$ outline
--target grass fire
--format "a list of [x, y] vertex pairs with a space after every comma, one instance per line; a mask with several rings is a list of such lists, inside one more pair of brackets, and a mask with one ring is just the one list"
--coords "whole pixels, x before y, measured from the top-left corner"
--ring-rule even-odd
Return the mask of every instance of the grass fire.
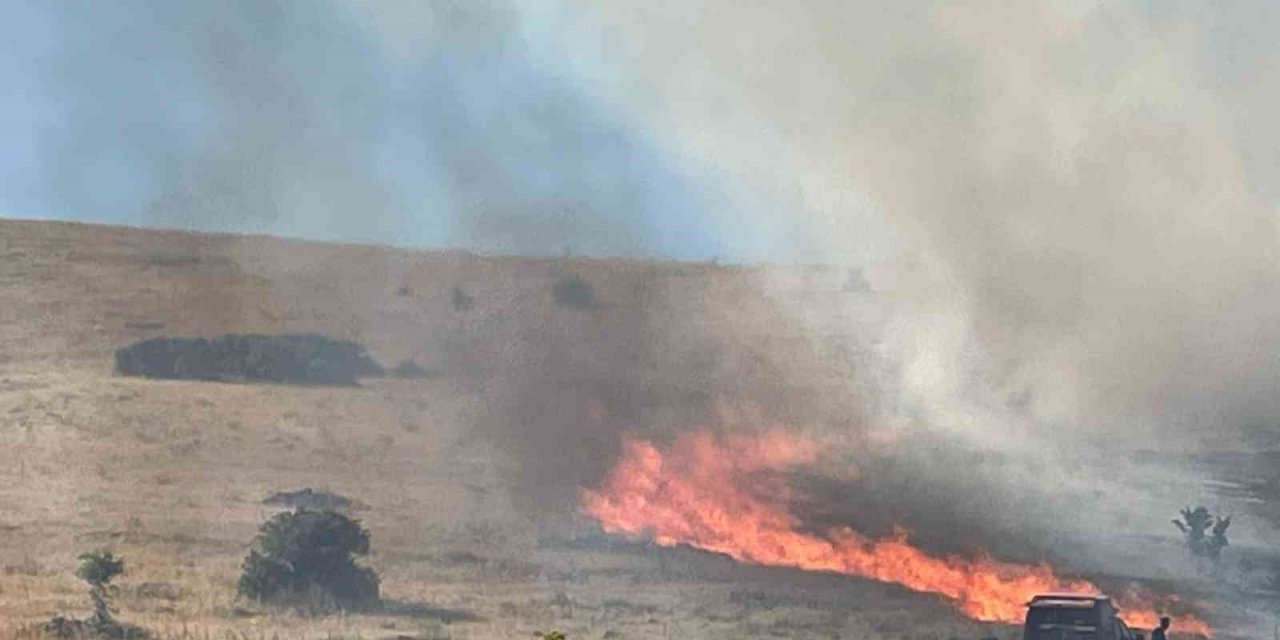
[[[849, 526], [815, 534], [803, 531], [802, 524], [788, 510], [790, 491], [781, 473], [791, 467], [815, 462], [821, 450], [820, 443], [776, 428], [757, 435], [728, 434], [721, 437], [705, 430], [679, 436], [665, 450], [644, 439], [626, 441], [623, 456], [599, 489], [583, 491], [583, 508], [608, 532], [646, 536], [662, 546], [683, 544], [728, 555], [739, 561], [849, 574], [899, 584], [916, 591], [938, 594], [968, 616], [983, 621], [1021, 622], [1027, 602], [1036, 594], [1047, 592], [1100, 593], [1099, 588], [1087, 581], [1062, 577], [1046, 564], [1032, 566], [1001, 562], [989, 554], [971, 558], [935, 557], [911, 545], [906, 531], [884, 539], [867, 539]], [[1121, 615], [1132, 627], [1153, 628], [1167, 608], [1181, 603], [1172, 595], [1148, 600], [1122, 599]], [[1184, 632], [1212, 636], [1209, 626], [1193, 613], [1176, 615], [1176, 628]]]
[[4, 3], [0, 148], [0, 640], [515, 640], [1258, 640], [1280, 629], [1280, 118], [1280, 2], [733, 0], [83, 0]]

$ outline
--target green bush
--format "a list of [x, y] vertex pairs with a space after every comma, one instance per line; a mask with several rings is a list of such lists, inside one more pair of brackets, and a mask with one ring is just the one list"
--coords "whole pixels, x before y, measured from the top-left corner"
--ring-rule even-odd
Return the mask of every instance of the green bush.
[[110, 581], [124, 572], [124, 560], [116, 556], [110, 551], [100, 549], [84, 553], [78, 557], [81, 562], [76, 574], [90, 585], [90, 596], [94, 606], [95, 620], [102, 624], [114, 624], [110, 606], [110, 595], [108, 588]]
[[241, 596], [262, 602], [319, 611], [364, 609], [379, 603], [379, 582], [375, 571], [355, 565], [355, 559], [369, 552], [369, 536], [358, 522], [336, 512], [300, 510], [276, 515], [261, 527], [255, 546], [245, 559], [237, 587]]
[[93, 588], [102, 588], [107, 586], [111, 580], [123, 573], [124, 569], [123, 560], [115, 556], [111, 551], [103, 550], [95, 550], [78, 555], [78, 559], [82, 562], [77, 571], [77, 576], [83, 579]]
[[99, 549], [80, 554], [78, 558], [81, 562], [75, 574], [89, 584], [91, 598], [94, 608], [94, 615], [87, 619], [78, 619], [58, 614], [42, 626], [44, 636], [69, 640], [88, 638], [113, 638], [142, 640], [151, 637], [145, 629], [130, 624], [118, 622], [114, 619], [110, 605], [111, 595], [111, 580], [124, 573], [124, 561], [109, 551]]

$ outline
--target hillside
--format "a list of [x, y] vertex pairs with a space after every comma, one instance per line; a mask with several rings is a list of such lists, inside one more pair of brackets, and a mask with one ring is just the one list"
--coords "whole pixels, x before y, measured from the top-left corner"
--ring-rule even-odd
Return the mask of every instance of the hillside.
[[[174, 637], [395, 637], [452, 638], [526, 637], [536, 629], [561, 628], [572, 638], [789, 636], [944, 637], [985, 633], [928, 596], [857, 579], [748, 567], [692, 550], [651, 548], [602, 537], [575, 514], [576, 491], [600, 478], [624, 433], [660, 435], [702, 424], [775, 419], [799, 426], [857, 421], [856, 398], [843, 391], [859, 347], [828, 312], [799, 327], [803, 313], [777, 313], [844, 296], [845, 272], [815, 267], [772, 269], [639, 261], [509, 258], [43, 222], [0, 221], [0, 475], [0, 616], [10, 634], [59, 612], [84, 613], [89, 602], [73, 572], [77, 552], [106, 545], [127, 559], [118, 600], [120, 617]], [[303, 619], [234, 602], [234, 581], [254, 531], [276, 510], [261, 503], [272, 492], [311, 486], [325, 488], [367, 504], [358, 514], [372, 535], [371, 565], [382, 575], [384, 595], [405, 605], [405, 614]], [[160, 381], [118, 376], [111, 370], [114, 350], [140, 339], [164, 335], [210, 336], [234, 332], [318, 333], [361, 342], [386, 367], [409, 358], [431, 374], [422, 380], [374, 379], [350, 388]], [[554, 287], [567, 276], [588, 282], [594, 298], [586, 305], [556, 303]], [[459, 306], [455, 287], [472, 303]]]

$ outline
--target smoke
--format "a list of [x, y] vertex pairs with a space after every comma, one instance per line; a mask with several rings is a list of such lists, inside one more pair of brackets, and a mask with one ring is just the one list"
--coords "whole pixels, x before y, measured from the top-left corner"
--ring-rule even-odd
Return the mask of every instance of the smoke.
[[[741, 105], [789, 144], [776, 173], [794, 173], [803, 185], [812, 223], [831, 239], [831, 254], [850, 260], [866, 257], [889, 262], [904, 309], [888, 334], [897, 339], [907, 384], [931, 406], [948, 408], [978, 392], [999, 411], [1018, 404], [1039, 422], [1136, 435], [1136, 442], [1198, 444], [1197, 437], [1280, 416], [1274, 389], [1279, 371], [1270, 355], [1278, 344], [1275, 200], [1269, 172], [1257, 158], [1258, 139], [1275, 141], [1276, 128], [1256, 108], [1276, 99], [1275, 82], [1252, 82], [1246, 92], [1221, 80], [1210, 29], [1241, 28], [1267, 15], [1191, 15], [1191, 11], [1117, 2], [1084, 8], [1043, 1], [1005, 6], [909, 3], [891, 11], [868, 4], [817, 2], [798, 9], [708, 2], [693, 10], [586, 6], [600, 31], [618, 29], [650, 44], [642, 56], [614, 53], [666, 103], [693, 108], [636, 107], [682, 130], [705, 126], [721, 138], [741, 134], [732, 122], [719, 124], [700, 108], [717, 102], [714, 87], [680, 78], [719, 74], [742, 96]], [[1275, 58], [1263, 48], [1234, 44], [1234, 77], [1258, 80]], [[664, 83], [657, 76], [676, 61], [695, 69]], [[866, 250], [868, 234], [880, 241], [880, 249]]]
[[[220, 231], [269, 233], [333, 241], [452, 246], [506, 254], [710, 257], [728, 251], [707, 214], [721, 198], [714, 186], [692, 179], [678, 163], [583, 88], [554, 52], [542, 49], [528, 8], [505, 2], [367, 2], [362, 0], [186, 2], [130, 0], [118, 3], [63, 1], [49, 11], [63, 38], [45, 70], [46, 87], [65, 107], [65, 125], [50, 135], [46, 173], [56, 214], [114, 222]], [[503, 352], [485, 361], [493, 415], [483, 427], [514, 453], [514, 480], [534, 511], [568, 512], [578, 485], [599, 476], [612, 454], [620, 422], [633, 415], [644, 383], [629, 373], [648, 351], [662, 350], [662, 331], [650, 329], [647, 318], [623, 318], [606, 327], [571, 311], [526, 320], [527, 332], [498, 335], [490, 323], [465, 336], [476, 353], [506, 341]], [[193, 308], [234, 295], [202, 289], [183, 293]], [[286, 256], [249, 255], [254, 245], [245, 245], [243, 261], [286, 263]], [[216, 306], [239, 314], [234, 298]], [[609, 407], [608, 426], [592, 407]], [[545, 274], [544, 292], [560, 277]]]
[[[802, 390], [789, 383], [786, 371], [777, 367], [786, 357], [748, 340], [749, 326], [775, 326], [782, 318], [757, 293], [753, 270], [669, 264], [633, 264], [619, 269], [614, 264], [575, 259], [528, 276], [542, 287], [543, 302], [530, 304], [520, 322], [504, 332], [493, 332], [488, 323], [473, 321], [471, 342], [489, 344], [483, 381], [487, 415], [478, 428], [497, 440], [509, 458], [511, 479], [526, 508], [550, 525], [569, 522], [583, 490], [600, 482], [618, 459], [624, 438], [641, 436], [669, 439], [698, 426], [726, 430], [756, 429], [777, 422], [799, 423], [804, 416], [837, 415], [848, 409], [841, 396], [811, 400]], [[588, 284], [593, 294], [589, 308], [555, 301], [553, 286], [569, 277]]]
[[720, 196], [687, 177], [680, 166], [584, 90], [556, 59], [539, 59], [518, 8], [502, 2], [232, 2], [202, 3], [129, 0], [123, 3], [63, 2], [46, 9], [62, 38], [42, 68], [43, 89], [62, 109], [60, 126], [48, 130], [42, 162], [50, 196], [49, 215], [204, 230], [265, 232], [336, 241], [463, 246], [484, 251], [545, 255], [571, 251], [584, 254], [710, 256], [724, 251], [703, 214]]
[[[1045, 1], [1007, 7], [912, 3], [893, 9], [819, 1], [798, 9], [713, 2], [691, 5], [319, 2], [174, 3], [132, 0], [126, 3], [63, 2], [49, 9], [63, 36], [47, 78], [67, 117], [46, 153], [56, 209], [91, 218], [221, 230], [260, 230], [339, 240], [449, 243], [504, 252], [634, 255], [753, 254], [774, 235], [773, 256], [884, 263], [900, 312], [883, 330], [884, 344], [911, 401], [933, 421], [982, 436], [986, 422], [1020, 414], [1032, 425], [1062, 425], [1138, 445], [1187, 445], [1280, 418], [1274, 350], [1280, 344], [1273, 146], [1276, 60], [1264, 44], [1275, 10], [1116, 3], [1086, 8]], [[790, 215], [804, 221], [808, 234], [778, 221]]]
[[[1280, 424], [1280, 301], [1274, 113], [1280, 94], [1270, 40], [1280, 18], [1272, 7], [1207, 7], [1177, 2], [863, 3], [817, 0], [804, 3], [444, 2], [182, 3], [132, 0], [121, 3], [63, 2], [55, 10], [64, 38], [54, 90], [68, 117], [49, 158], [58, 207], [84, 216], [211, 229], [262, 230], [329, 239], [460, 245], [501, 252], [800, 258], [866, 266], [887, 314], [861, 329], [869, 346], [836, 394], [873, 399], [833, 420], [782, 405], [792, 389], [784, 370], [728, 383], [759, 331], [706, 331], [705, 385], [680, 396], [660, 374], [702, 358], [681, 319], [663, 311], [665, 295], [618, 289], [600, 295], [648, 300], [644, 317], [551, 313], [513, 341], [493, 385], [496, 432], [511, 442], [532, 492], [555, 506], [603, 473], [623, 431], [665, 424], [674, 430], [703, 421], [718, 395], [755, 398], [771, 412], [831, 431], [878, 429], [895, 434], [883, 448], [845, 452], [865, 472], [856, 486], [813, 479], [814, 518], [897, 520], [944, 545], [958, 522], [987, 543], [1007, 531], [1026, 532], [1020, 556], [1075, 543], [1103, 562], [1116, 557], [1115, 536], [1092, 536], [1098, 528], [1134, 535], [1161, 528], [1195, 478], [1165, 466], [1135, 464], [1123, 451], [1237, 445], [1241, 429]], [[779, 301], [768, 317], [779, 331], [809, 326], [808, 307]], [[794, 344], [795, 360], [804, 361], [822, 345]], [[826, 321], [859, 315], [864, 308], [839, 308]], [[769, 295], [787, 287], [756, 282]]]
[[[57, 106], [60, 124], [45, 131], [41, 178], [48, 184], [50, 214], [98, 221], [204, 230], [269, 233], [333, 241], [452, 246], [497, 253], [749, 259], [806, 255], [813, 243], [789, 215], [798, 194], [750, 188], [731, 193], [712, 169], [690, 161], [589, 82], [593, 69], [558, 37], [569, 5], [506, 2], [325, 0], [314, 2], [239, 0], [212, 3], [129, 0], [111, 4], [69, 0], [41, 10], [60, 38], [40, 60], [41, 88]], [[536, 510], [570, 511], [578, 489], [604, 475], [622, 432], [664, 423], [673, 428], [714, 421], [716, 399], [723, 395], [785, 400], [784, 385], [773, 374], [728, 371], [724, 354], [733, 336], [686, 330], [673, 312], [665, 275], [621, 283], [620, 276], [585, 269], [604, 306], [588, 312], [542, 307], [519, 323], [471, 323], [462, 337], [483, 363], [491, 412], [487, 427], [514, 455], [517, 482]], [[214, 308], [252, 323], [263, 321], [239, 307], [235, 293], [199, 288], [179, 293], [183, 308]], [[307, 270], [288, 256], [257, 256], [258, 245], [245, 242], [236, 253], [245, 264], [269, 263]], [[691, 384], [668, 381], [666, 372], [691, 367], [709, 372], [710, 379]], [[618, 299], [643, 300], [634, 318], [607, 306]], [[537, 274], [542, 297], [567, 272]], [[497, 325], [525, 327], [509, 334]], [[388, 262], [388, 275], [404, 268]]]
[[53, 90], [65, 101], [68, 121], [51, 156], [50, 175], [61, 211], [138, 223], [228, 231], [293, 229], [299, 234], [368, 240], [396, 224], [389, 195], [377, 182], [372, 170], [380, 120], [373, 107], [379, 100], [369, 44], [352, 37], [333, 10], [319, 3], [304, 11], [291, 11], [277, 3], [175, 3], [136, 1], [109, 6], [88, 2], [65, 2], [55, 8], [65, 43], [54, 62]]
[[[629, 73], [623, 81], [595, 75], [600, 86], [691, 157], [749, 182], [799, 185], [806, 223], [823, 239], [828, 260], [866, 265], [891, 314], [865, 338], [878, 346], [878, 357], [861, 364], [879, 373], [849, 383], [856, 389], [875, 384], [887, 410], [861, 422], [898, 433], [894, 446], [846, 454], [866, 469], [857, 483], [812, 483], [812, 517], [885, 528], [893, 518], [941, 548], [1017, 540], [1008, 553], [1027, 558], [1061, 555], [1080, 570], [1126, 570], [1138, 575], [1190, 573], [1150, 545], [1172, 535], [1167, 521], [1179, 501], [1204, 499], [1203, 478], [1180, 467], [1131, 457], [1132, 450], [1180, 451], [1240, 447], [1243, 430], [1279, 423], [1280, 275], [1275, 185], [1277, 128], [1269, 114], [1280, 92], [1273, 72], [1277, 59], [1261, 35], [1278, 24], [1274, 9], [1210, 8], [1173, 3], [897, 3], [807, 2], [803, 6], [709, 1], [691, 6], [578, 2], [585, 18], [572, 36]], [[740, 153], [743, 140], [762, 140], [761, 148]], [[1252, 542], [1275, 538], [1260, 523]]]

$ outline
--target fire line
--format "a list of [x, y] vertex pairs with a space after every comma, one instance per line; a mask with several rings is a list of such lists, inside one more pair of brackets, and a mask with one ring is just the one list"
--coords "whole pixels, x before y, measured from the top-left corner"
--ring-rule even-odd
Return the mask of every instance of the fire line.
[[[911, 545], [904, 531], [883, 539], [870, 539], [847, 527], [833, 529], [820, 536], [802, 531], [799, 520], [788, 509], [790, 490], [777, 471], [814, 462], [820, 452], [818, 443], [778, 428], [759, 434], [718, 436], [706, 430], [681, 435], [665, 450], [646, 440], [626, 440], [621, 458], [598, 489], [582, 491], [582, 508], [609, 533], [644, 536], [663, 546], [685, 545], [725, 554], [740, 562], [849, 574], [899, 584], [916, 591], [938, 594], [967, 617], [982, 621], [1021, 622], [1027, 601], [1038, 592], [1099, 593], [1099, 589], [1089, 581], [1060, 578], [1048, 564], [1026, 565], [998, 561], [991, 556], [937, 558]], [[1128, 594], [1116, 598], [1123, 619], [1134, 628], [1150, 629], [1158, 623], [1157, 599]], [[1209, 625], [1192, 614], [1174, 616], [1175, 630], [1211, 636]], [[1163, 606], [1178, 600], [1174, 596], [1158, 599]]]

